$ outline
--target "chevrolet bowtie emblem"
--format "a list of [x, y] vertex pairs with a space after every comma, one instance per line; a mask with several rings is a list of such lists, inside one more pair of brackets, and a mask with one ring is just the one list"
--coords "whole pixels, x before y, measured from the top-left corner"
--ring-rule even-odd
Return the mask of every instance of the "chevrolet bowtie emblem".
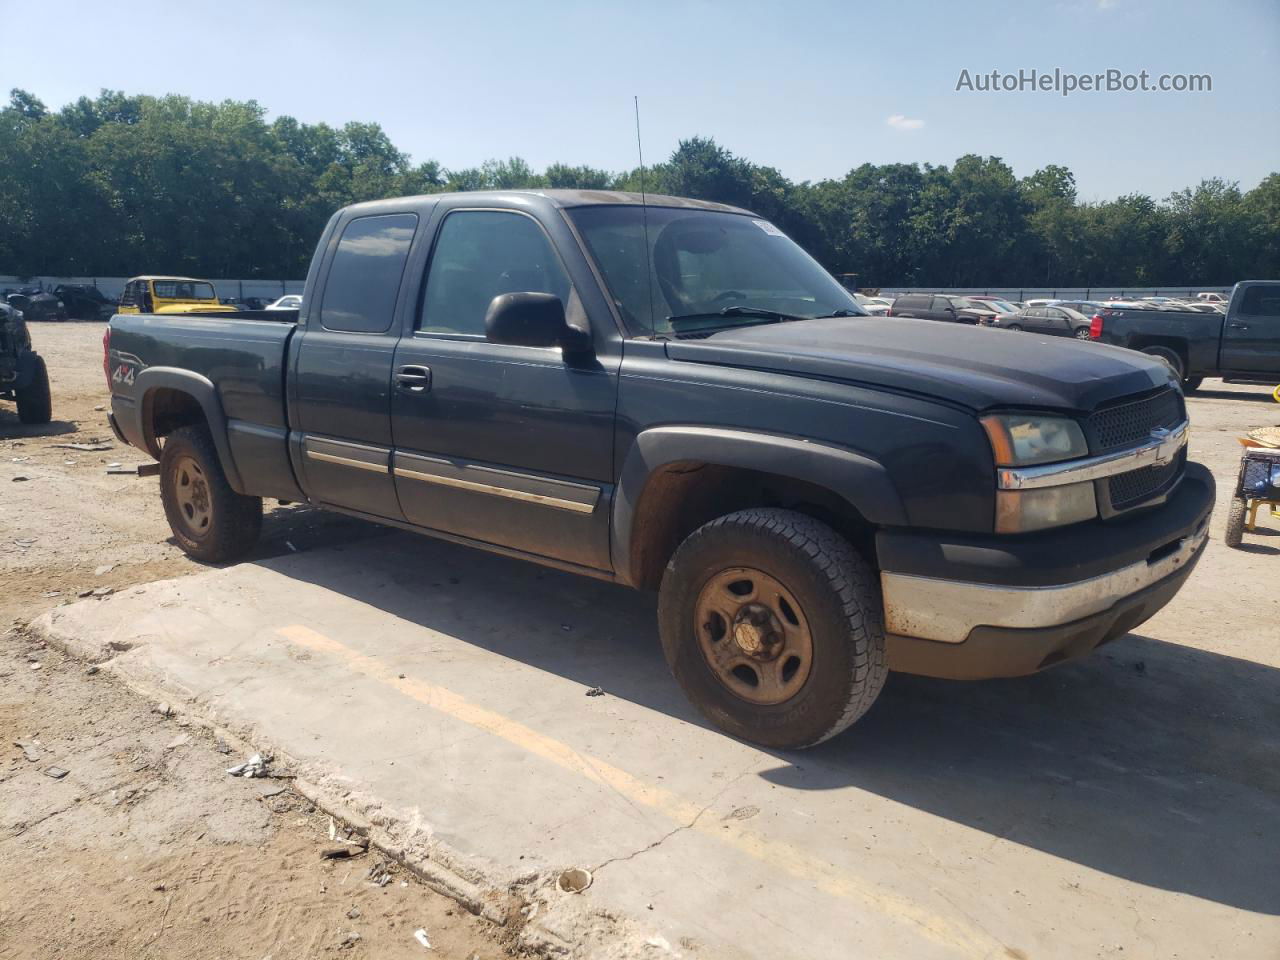
[[1173, 431], [1163, 426], [1158, 426], [1150, 430], [1150, 437], [1160, 445], [1156, 448], [1155, 463], [1161, 465], [1169, 463], [1176, 452], [1176, 444], [1167, 442], [1173, 435]]

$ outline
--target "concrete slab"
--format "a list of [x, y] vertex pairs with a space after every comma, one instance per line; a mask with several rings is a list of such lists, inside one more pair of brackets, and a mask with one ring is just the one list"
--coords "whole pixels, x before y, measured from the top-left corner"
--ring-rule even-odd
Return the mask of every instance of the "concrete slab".
[[[1280, 772], [1276, 765], [1280, 670], [1145, 636], [1128, 638], [1088, 662], [1023, 680], [961, 685], [894, 676], [881, 702], [851, 732], [812, 752], [782, 755], [739, 743], [707, 727], [686, 703], [660, 658], [651, 596], [396, 532], [359, 543], [231, 567], [58, 608], [37, 624], [52, 640], [103, 662], [130, 681], [282, 755], [327, 800], [368, 819], [385, 843], [421, 865], [460, 898], [500, 916], [513, 890], [534, 907], [525, 942], [579, 956], [1011, 958], [1269, 958], [1280, 956]], [[574, 865], [594, 871], [594, 884], [580, 896], [554, 890], [555, 875]]]

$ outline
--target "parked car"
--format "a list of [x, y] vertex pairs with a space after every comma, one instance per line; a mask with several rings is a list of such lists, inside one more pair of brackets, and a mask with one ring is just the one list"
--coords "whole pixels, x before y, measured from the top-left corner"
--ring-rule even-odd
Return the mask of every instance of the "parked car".
[[868, 315], [886, 315], [891, 307], [893, 301], [887, 298], [879, 297], [871, 297], [858, 293], [854, 293], [854, 297], [857, 302]]
[[1092, 320], [1092, 339], [1138, 350], [1166, 361], [1188, 392], [1198, 388], [1206, 376], [1274, 382], [1280, 378], [1280, 281], [1243, 281], [1235, 285], [1225, 315], [1177, 311], [1135, 310], [1108, 306]]
[[1091, 317], [1106, 305], [1100, 301], [1084, 300], [1053, 300], [1050, 305], [1074, 310]]
[[49, 379], [44, 359], [33, 348], [29, 330], [21, 312], [5, 304], [0, 304], [0, 399], [16, 402], [19, 420], [25, 424], [43, 424], [51, 421], [51, 400]]
[[1229, 301], [1229, 296], [1216, 292], [1202, 292], [1196, 294], [1196, 299], [1208, 303], [1227, 304]]
[[999, 314], [994, 308], [965, 297], [936, 294], [908, 294], [896, 298], [888, 316], [923, 319], [973, 324], [988, 324]]
[[997, 317], [993, 325], [1003, 329], [1014, 331], [1025, 330], [1029, 332], [1074, 338], [1084, 340], [1090, 340], [1091, 318], [1083, 313], [1058, 304], [1049, 306], [1031, 307]]
[[302, 299], [301, 295], [285, 295], [267, 305], [265, 309], [270, 310], [300, 310]]
[[743, 209], [686, 199], [599, 191], [549, 190], [428, 195], [352, 205], [329, 219], [309, 272], [300, 319], [241, 318], [113, 317], [103, 349], [116, 436], [159, 459], [160, 496], [178, 545], [202, 562], [241, 558], [260, 535], [263, 497], [310, 502], [371, 520], [658, 593], [658, 634], [675, 679], [715, 726], [775, 749], [810, 746], [841, 732], [871, 707], [890, 669], [956, 679], [1022, 675], [1077, 657], [1136, 628], [1175, 595], [1202, 553], [1215, 491], [1210, 472], [1186, 461], [1187, 412], [1167, 365], [1136, 353], [1065, 342], [1050, 352], [1034, 337], [1005, 336], [956, 324], [864, 316], [851, 294], [775, 226]]
[[237, 312], [237, 308], [220, 302], [210, 281], [181, 277], [157, 276], [143, 276], [131, 279], [126, 283], [118, 310], [118, 314], [201, 314]]
[[115, 312], [116, 304], [110, 300], [93, 284], [61, 284], [54, 287], [52, 292], [64, 303], [69, 317], [80, 320], [107, 320]]
[[66, 321], [67, 312], [63, 303], [57, 296], [39, 291], [10, 294], [6, 298], [7, 304], [21, 312], [26, 322]]
[[998, 314], [1014, 313], [1018, 308], [1013, 303], [1002, 298], [984, 295], [978, 296], [969, 296], [967, 299], [984, 306], [990, 307]]

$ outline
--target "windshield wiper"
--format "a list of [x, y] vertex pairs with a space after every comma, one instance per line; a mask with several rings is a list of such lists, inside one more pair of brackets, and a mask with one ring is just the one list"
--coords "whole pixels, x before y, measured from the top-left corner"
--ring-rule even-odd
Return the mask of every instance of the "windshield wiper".
[[740, 316], [765, 318], [780, 322], [808, 320], [813, 318], [763, 308], [741, 305], [727, 306], [720, 311], [696, 313], [669, 317], [667, 322], [673, 324], [684, 321], [718, 317], [729, 317]]
[[815, 317], [812, 319], [839, 318], [861, 316], [869, 316], [869, 314], [862, 312], [856, 312], [843, 308], [828, 314]]

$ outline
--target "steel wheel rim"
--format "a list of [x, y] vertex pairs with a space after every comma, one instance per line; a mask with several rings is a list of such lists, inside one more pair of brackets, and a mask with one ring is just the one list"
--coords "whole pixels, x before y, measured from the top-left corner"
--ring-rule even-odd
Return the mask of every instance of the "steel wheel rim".
[[174, 496], [180, 521], [186, 533], [193, 538], [202, 538], [210, 529], [212, 518], [212, 508], [207, 477], [200, 465], [192, 456], [180, 456], [174, 463], [173, 484]]
[[708, 579], [700, 591], [694, 606], [694, 628], [703, 657], [716, 677], [731, 693], [755, 705], [776, 705], [791, 699], [804, 687], [812, 668], [813, 638], [802, 607], [792, 591], [773, 576], [755, 568], [737, 567], [724, 570]]

